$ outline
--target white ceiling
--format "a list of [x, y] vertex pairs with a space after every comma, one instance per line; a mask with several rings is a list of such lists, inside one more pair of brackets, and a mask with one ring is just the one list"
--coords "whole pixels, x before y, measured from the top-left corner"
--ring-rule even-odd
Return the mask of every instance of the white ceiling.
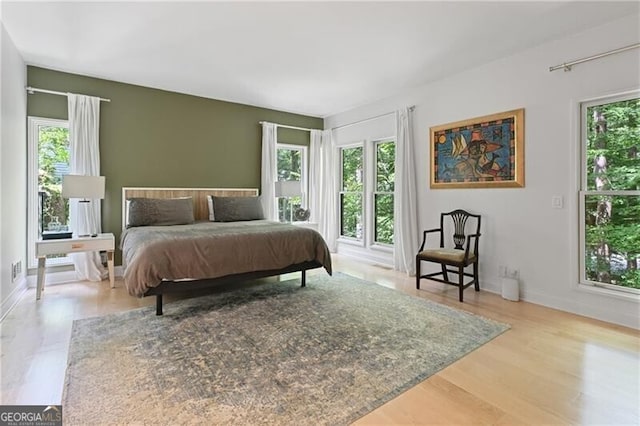
[[2, 22], [27, 64], [189, 94], [322, 117], [338, 113], [513, 53], [608, 21], [639, 12], [639, 2], [514, 1], [510, 2], [271, 2], [19, 2], [3, 1], [0, 9]]

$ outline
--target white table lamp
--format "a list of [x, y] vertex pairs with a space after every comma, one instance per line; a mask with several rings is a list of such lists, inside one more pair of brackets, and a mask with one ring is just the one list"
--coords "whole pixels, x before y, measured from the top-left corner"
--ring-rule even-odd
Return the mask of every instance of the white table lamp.
[[[105, 194], [105, 176], [72, 175], [63, 175], [62, 194], [62, 198], [77, 198], [81, 200], [78, 202], [85, 206], [85, 211], [88, 207], [88, 204], [94, 199], [103, 199]], [[89, 229], [87, 234], [79, 230], [79, 237], [84, 237], [92, 235], [97, 235], [94, 229]]]

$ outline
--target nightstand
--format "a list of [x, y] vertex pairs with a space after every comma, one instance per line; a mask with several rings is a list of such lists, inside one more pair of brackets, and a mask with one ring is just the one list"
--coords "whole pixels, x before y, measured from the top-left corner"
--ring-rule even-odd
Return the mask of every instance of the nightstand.
[[316, 222], [306, 222], [300, 221], [298, 222], [291, 222], [292, 225], [299, 226], [305, 228], [314, 229], [312, 230], [318, 231], [318, 223]]
[[82, 237], [61, 239], [43, 240], [36, 241], [36, 256], [38, 260], [36, 300], [40, 299], [41, 293], [44, 289], [46, 255], [65, 254], [77, 252], [106, 251], [107, 255], [108, 271], [111, 288], [115, 288], [114, 263], [115, 237], [112, 233], [103, 233], [93, 237]]

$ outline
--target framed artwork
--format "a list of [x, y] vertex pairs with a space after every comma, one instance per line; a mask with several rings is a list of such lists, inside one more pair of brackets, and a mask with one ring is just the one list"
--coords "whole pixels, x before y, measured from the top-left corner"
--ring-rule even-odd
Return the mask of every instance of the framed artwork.
[[500, 113], [437, 126], [430, 128], [430, 156], [431, 166], [430, 187], [435, 189], [513, 187], [524, 187], [524, 108]]

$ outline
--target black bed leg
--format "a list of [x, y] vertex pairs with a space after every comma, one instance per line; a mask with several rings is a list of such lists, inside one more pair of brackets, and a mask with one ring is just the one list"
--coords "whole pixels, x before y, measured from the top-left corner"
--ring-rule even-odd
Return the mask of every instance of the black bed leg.
[[301, 273], [302, 274], [301, 279], [301, 287], [305, 287], [306, 285], [306, 270], [302, 270]]
[[156, 315], [159, 316], [163, 315], [162, 306], [162, 294], [157, 294], [156, 297]]

